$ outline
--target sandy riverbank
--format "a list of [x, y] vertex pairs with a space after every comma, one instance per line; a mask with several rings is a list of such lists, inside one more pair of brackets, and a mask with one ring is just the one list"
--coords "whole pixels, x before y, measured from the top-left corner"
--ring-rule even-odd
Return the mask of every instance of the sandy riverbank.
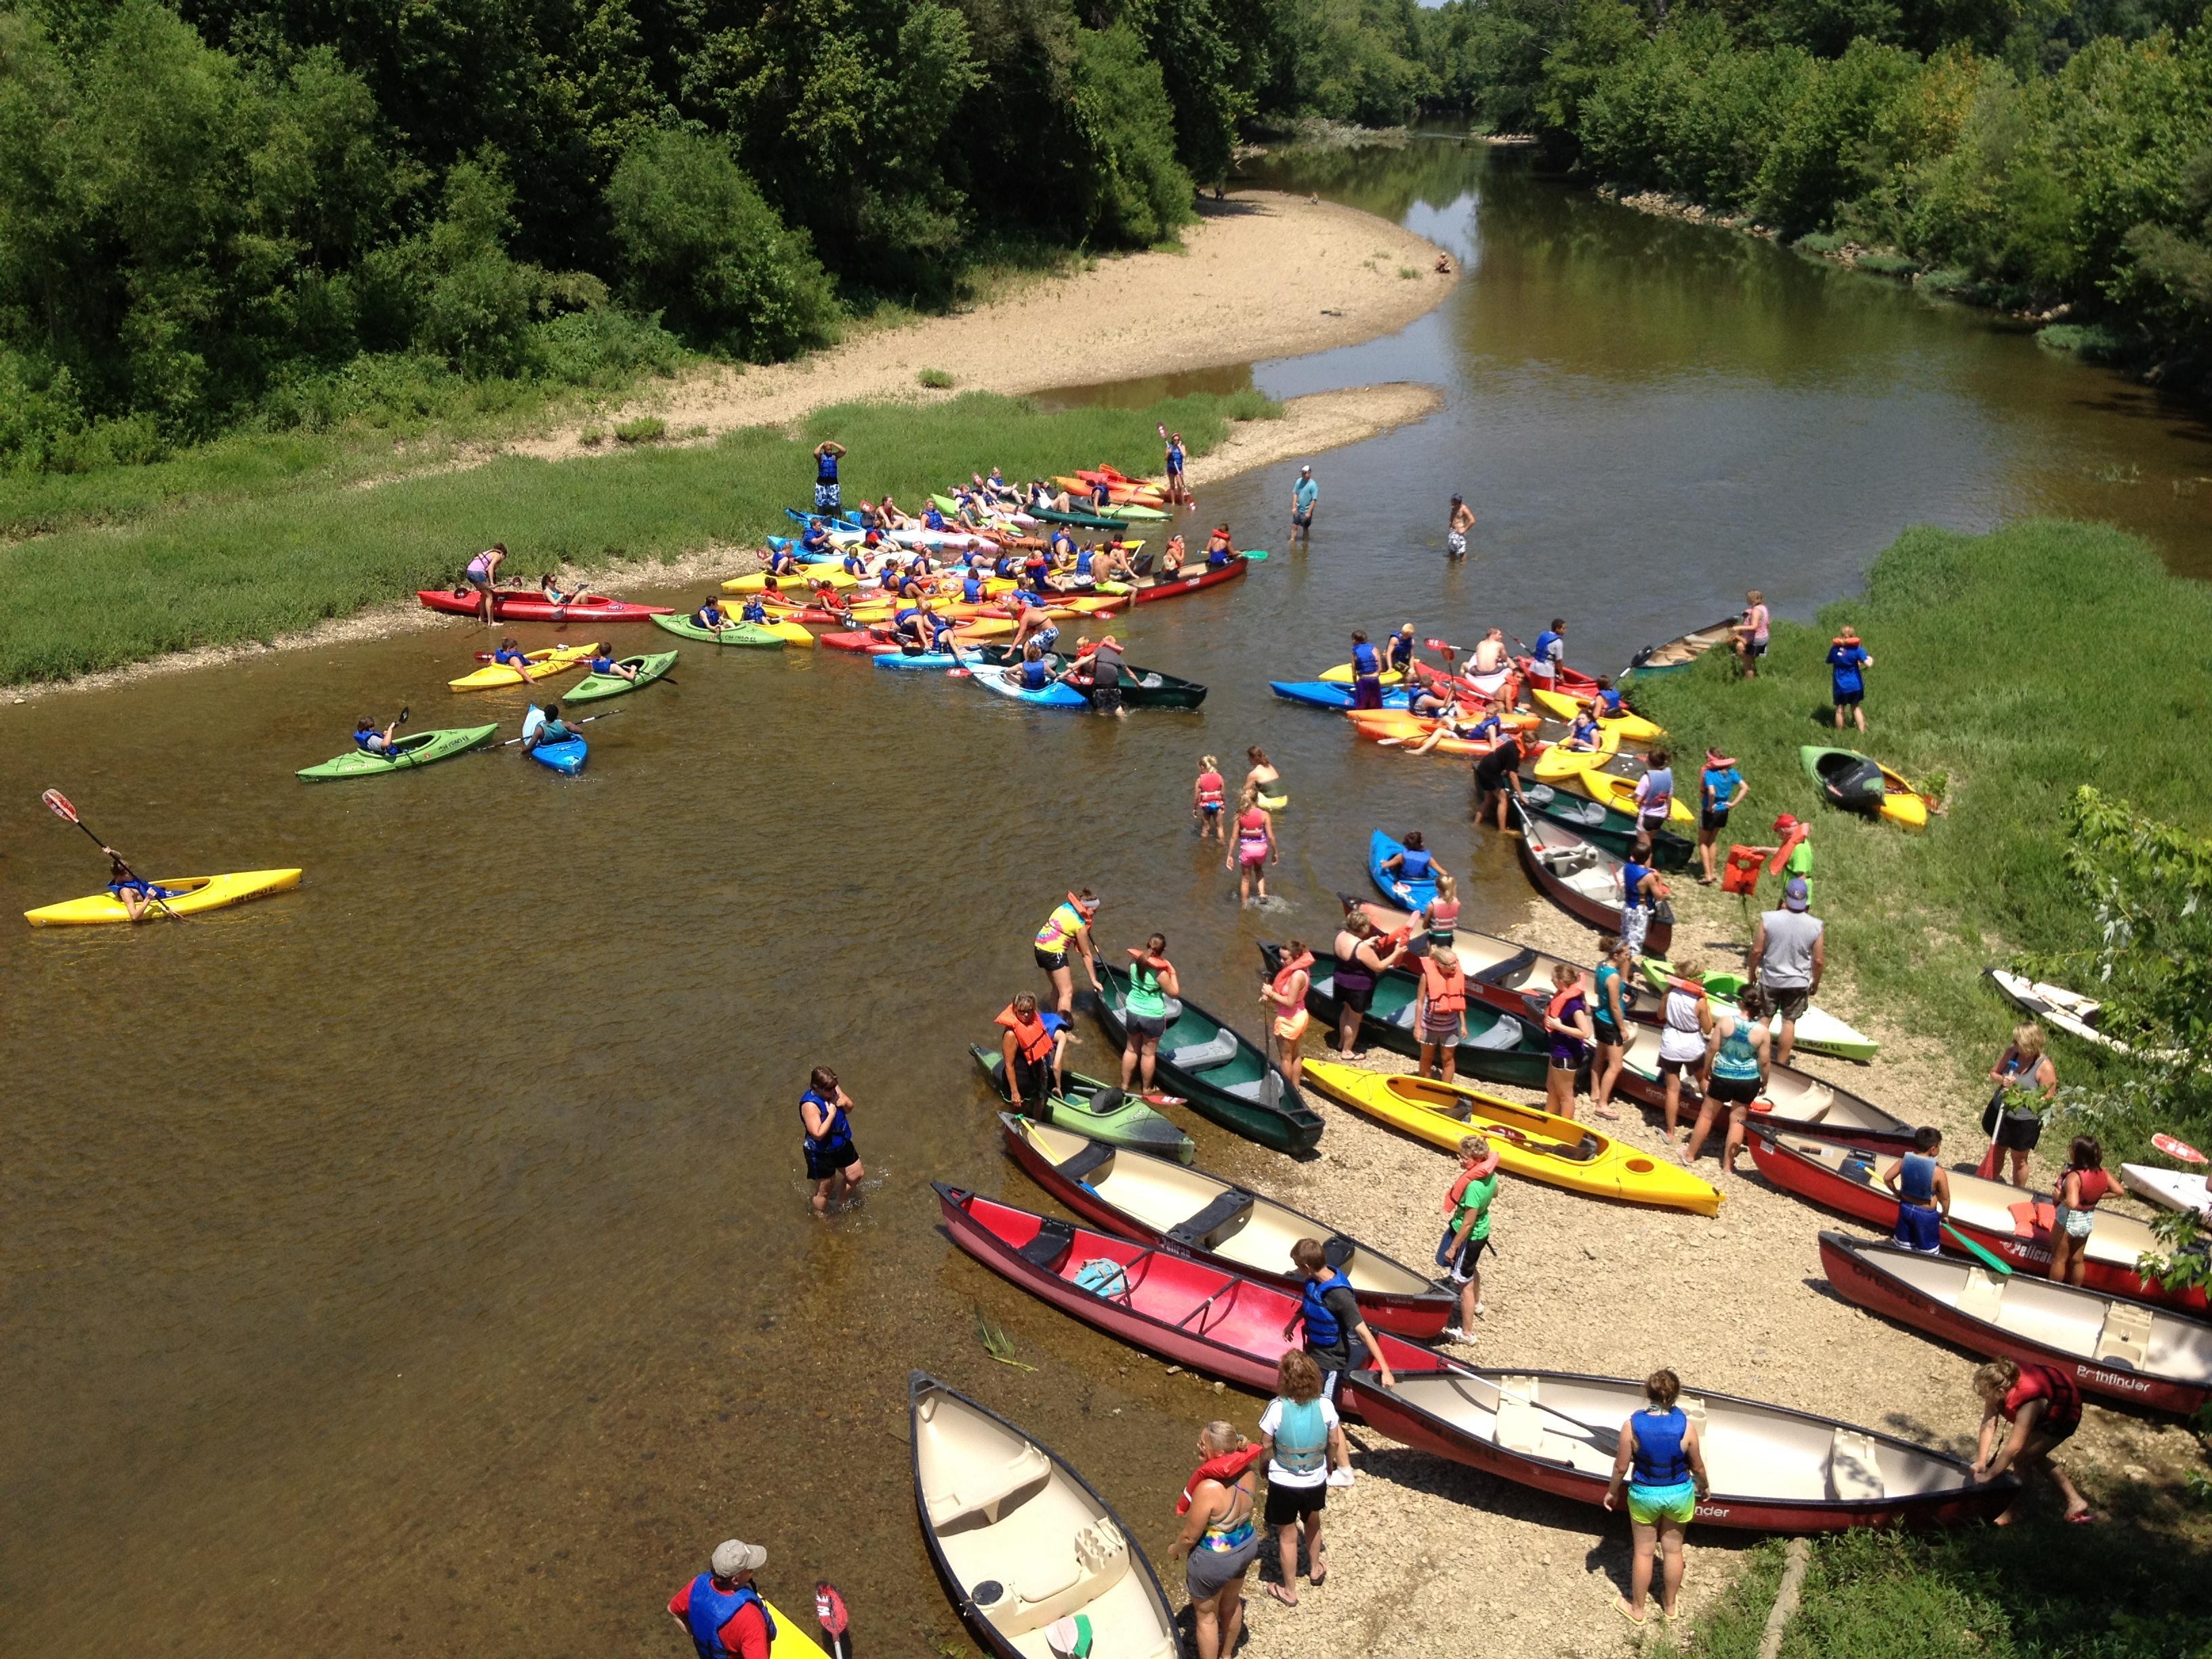
[[[1856, 1309], [1827, 1290], [1816, 1243], [1822, 1228], [1868, 1233], [1770, 1187], [1754, 1174], [1719, 1176], [1717, 1138], [1698, 1170], [1726, 1194], [1716, 1219], [1597, 1201], [1510, 1176], [1501, 1188], [1483, 1279], [1486, 1310], [1475, 1342], [1452, 1350], [1472, 1364], [1641, 1376], [1662, 1364], [1676, 1368], [1688, 1388], [1773, 1401], [1970, 1455], [1980, 1409], [1967, 1379], [1977, 1360]], [[1464, 1649], [1524, 1659], [1634, 1654], [1642, 1638], [1613, 1608], [1630, 1569], [1626, 1519], [1485, 1476], [1353, 1427], [1358, 1485], [1329, 1498], [1330, 1583], [1287, 1609], [1269, 1598], [1258, 1572], [1248, 1583], [1255, 1651], [1297, 1659], [1355, 1652], [1393, 1659]], [[1315, 1094], [1329, 1122], [1321, 1160], [1282, 1165], [1271, 1193], [1411, 1264], [1429, 1261], [1455, 1162]], [[1820, 1001], [1883, 1042], [1871, 1066], [1809, 1060], [1811, 1068], [1905, 1115], [1941, 1123], [1953, 1138], [1953, 1162], [1972, 1136], [1979, 1070], [1917, 1042], [1853, 1001], [1842, 963]], [[2121, 1483], [2154, 1475], [2177, 1486], [2196, 1446], [2180, 1425], [2091, 1404], [2067, 1462], [2100, 1507]], [[1744, 940], [1735, 906], [1678, 879], [1679, 933], [1717, 966]], [[1692, 1617], [1732, 1581], [1747, 1537], [1693, 1526], [1682, 1610]], [[1593, 933], [1541, 904], [1513, 933], [1521, 941], [1585, 962], [1594, 955]], [[1583, 1114], [1601, 1131], [1665, 1156], [1658, 1119], [1624, 1103], [1617, 1122], [1594, 1117], [1583, 1099]], [[1398, 1056], [1371, 1049], [1362, 1062], [1377, 1071], [1410, 1071]], [[1252, 1432], [1261, 1401], [1248, 1401], [1230, 1414]], [[2051, 1508], [2047, 1486], [2032, 1499], [2039, 1516]], [[1194, 1382], [1192, 1415], [1212, 1414]], [[1503, 1088], [1496, 1093], [1541, 1103], [1538, 1095]]]

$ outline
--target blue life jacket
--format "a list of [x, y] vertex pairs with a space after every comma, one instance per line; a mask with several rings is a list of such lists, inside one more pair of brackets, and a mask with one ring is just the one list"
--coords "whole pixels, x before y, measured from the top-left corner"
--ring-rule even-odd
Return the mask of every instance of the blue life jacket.
[[1371, 642], [1361, 641], [1354, 645], [1352, 654], [1355, 673], [1362, 678], [1374, 678], [1380, 674], [1380, 665], [1378, 655]]
[[714, 628], [726, 620], [725, 615], [718, 607], [702, 606], [694, 614], [693, 620], [702, 627]]
[[1632, 1484], [1645, 1487], [1676, 1486], [1690, 1480], [1692, 1474], [1683, 1447], [1687, 1430], [1687, 1416], [1678, 1405], [1660, 1414], [1641, 1410], [1634, 1418], [1635, 1445], [1632, 1460]]
[[946, 522], [938, 507], [933, 502], [926, 509], [923, 518], [925, 526], [933, 531], [944, 531], [946, 527]]
[[1073, 538], [1064, 526], [1055, 531], [1050, 540], [1048, 550], [1053, 556], [1057, 556], [1064, 552], [1072, 553], [1075, 551], [1076, 546]]
[[520, 650], [502, 647], [495, 653], [494, 660], [495, 664], [507, 665], [526, 665], [528, 661], [527, 653]]
[[1570, 742], [1595, 746], [1601, 742], [1601, 734], [1594, 717], [1586, 712], [1577, 714], [1570, 732]]
[[1171, 444], [1167, 452], [1168, 464], [1170, 471], [1182, 471], [1185, 465], [1185, 453], [1181, 444]]
[[817, 483], [833, 483], [838, 482], [838, 457], [826, 453], [817, 454]]
[[354, 737], [357, 747], [365, 752], [368, 751], [371, 740], [378, 735], [375, 727], [362, 727], [356, 731]]
[[972, 573], [963, 580], [962, 591], [964, 601], [970, 604], [981, 603], [984, 597], [983, 580]]
[[1301, 1292], [1307, 1347], [1334, 1350], [1344, 1345], [1346, 1333], [1340, 1321], [1324, 1302], [1325, 1292], [1335, 1288], [1349, 1288], [1349, 1281], [1342, 1273], [1332, 1268], [1324, 1278], [1306, 1279]]
[[842, 1108], [834, 1107], [811, 1087], [802, 1096], [802, 1127], [805, 1121], [804, 1106], [810, 1103], [829, 1112], [830, 1119], [827, 1134], [820, 1137], [808, 1133], [804, 1137], [808, 1152], [817, 1155], [842, 1149], [853, 1144], [848, 1119]]
[[702, 1573], [693, 1582], [687, 1609], [686, 1626], [700, 1659], [729, 1659], [732, 1651], [720, 1643], [719, 1632], [740, 1607], [750, 1603], [760, 1610], [771, 1650], [777, 1638], [777, 1627], [772, 1614], [756, 1589], [750, 1584], [730, 1591], [718, 1590], [710, 1574]]
[[1087, 547], [1079, 550], [1077, 556], [1075, 566], [1076, 572], [1080, 575], [1087, 577], [1091, 574], [1093, 550]]
[[826, 528], [810, 526], [800, 537], [800, 545], [808, 551], [817, 553], [824, 550], [830, 544], [830, 537]]
[[841, 562], [842, 569], [848, 574], [856, 576], [864, 574], [866, 567], [865, 561], [856, 550], [848, 550]]
[[1401, 878], [1409, 883], [1428, 879], [1433, 860], [1431, 854], [1425, 849], [1401, 848]]
[[1492, 713], [1476, 724], [1470, 734], [1471, 738], [1478, 740], [1502, 734], [1504, 728], [1501, 718], [1496, 714]]
[[1623, 696], [1618, 689], [1608, 688], [1599, 691], [1596, 695], [1599, 701], [1603, 704], [1605, 712], [1607, 715], [1617, 716], [1624, 711]]
[[1903, 1201], [1923, 1207], [1932, 1205], [1935, 1200], [1934, 1174], [1937, 1166], [1936, 1159], [1917, 1153], [1907, 1153], [1902, 1158], [1899, 1180]]
[[915, 633], [918, 638], [920, 630], [915, 625], [916, 620], [921, 614], [918, 606], [908, 606], [899, 610], [895, 619], [895, 626], [901, 631]]
[[763, 604], [758, 598], [747, 600], [741, 613], [741, 620], [749, 624], [763, 625], [768, 622], [768, 615]]
[[1627, 908], [1643, 908], [1650, 902], [1639, 889], [1643, 878], [1650, 872], [1650, 867], [1642, 865], [1632, 857], [1623, 862], [1622, 878], [1624, 888], [1624, 907]]
[[617, 659], [603, 655], [595, 655], [588, 662], [588, 671], [594, 674], [609, 674], [613, 672], [617, 665]]
[[1035, 661], [1024, 660], [1023, 667], [1023, 682], [1024, 689], [1034, 691], [1043, 690], [1050, 682], [1050, 670], [1048, 665], [1041, 659]]
[[1413, 654], [1413, 642], [1401, 634], [1392, 635], [1386, 643], [1385, 661], [1389, 667], [1402, 670], [1411, 663]]
[[1557, 666], [1557, 657], [1563, 654], [1563, 636], [1547, 629], [1539, 635], [1533, 651], [1534, 660], [1549, 672]]

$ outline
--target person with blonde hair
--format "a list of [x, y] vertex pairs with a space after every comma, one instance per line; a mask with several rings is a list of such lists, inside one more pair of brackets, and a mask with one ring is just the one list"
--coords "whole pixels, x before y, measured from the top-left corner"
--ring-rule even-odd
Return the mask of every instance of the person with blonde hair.
[[1575, 1116], [1576, 1080], [1589, 1059], [1595, 1040], [1595, 1024], [1579, 969], [1569, 962], [1557, 961], [1552, 969], [1553, 994], [1547, 1002], [1542, 1024], [1550, 1043], [1546, 1085], [1546, 1110], [1570, 1120]]
[[[2000, 1358], [1980, 1365], [1972, 1376], [1984, 1408], [1972, 1471], [1976, 1481], [1989, 1481], [2011, 1468], [2024, 1474], [2039, 1467], [2047, 1472], [2063, 1498], [2065, 1520], [2076, 1525], [2095, 1521], [2087, 1501], [2063, 1469], [2050, 1461], [2050, 1453], [2074, 1434], [2081, 1421], [2081, 1395], [2073, 1376], [2062, 1369]], [[1997, 1526], [2011, 1525], [2019, 1509], [2016, 1503], [1995, 1519]], [[2002, 1448], [1998, 1443], [2001, 1424], [2004, 1425]]]
[[[1194, 1479], [1188, 1488], [1189, 1505], [1182, 1532], [1170, 1548], [1170, 1557], [1188, 1556], [1187, 1583], [1200, 1659], [1218, 1659], [1235, 1652], [1243, 1628], [1243, 1578], [1257, 1555], [1259, 1539], [1253, 1512], [1254, 1479], [1249, 1468], [1228, 1482], [1207, 1477]], [[1198, 1450], [1202, 1459], [1220, 1458], [1236, 1451], [1242, 1437], [1230, 1423], [1218, 1420], [1206, 1425], [1198, 1439]]]
[[1467, 980], [1455, 951], [1445, 945], [1416, 957], [1420, 981], [1417, 1021], [1419, 1049], [1418, 1070], [1419, 1077], [1431, 1077], [1441, 1054], [1440, 1075], [1448, 1085], [1455, 1079], [1457, 1045], [1467, 1038]]
[[1735, 625], [1735, 649], [1742, 678], [1756, 678], [1758, 660], [1766, 654], [1770, 642], [1771, 613], [1760, 589], [1747, 590], [1747, 603], [1740, 622]]
[[1239, 904], [1251, 904], [1255, 896], [1263, 903], [1267, 897], [1266, 867], [1270, 860], [1279, 864], [1279, 850], [1270, 813], [1258, 803], [1258, 788], [1248, 781], [1241, 793], [1235, 826], [1235, 842], [1223, 867], [1239, 872]]
[[1328, 1574], [1321, 1536], [1331, 1469], [1349, 1469], [1348, 1455], [1336, 1407], [1324, 1394], [1322, 1372], [1310, 1354], [1297, 1348], [1285, 1351], [1279, 1363], [1276, 1395], [1261, 1418], [1260, 1429], [1268, 1455], [1265, 1522], [1277, 1535], [1281, 1583], [1267, 1585], [1268, 1594], [1286, 1607], [1297, 1606], [1298, 1538], [1303, 1528], [1309, 1583], [1319, 1589]]
[[1679, 1405], [1680, 1379], [1673, 1370], [1662, 1367], [1645, 1380], [1647, 1406], [1625, 1419], [1620, 1430], [1615, 1462], [1603, 1502], [1608, 1510], [1620, 1508], [1625, 1488], [1633, 1549], [1630, 1595], [1616, 1602], [1619, 1611], [1632, 1625], [1644, 1625], [1656, 1555], [1664, 1556], [1659, 1612], [1669, 1622], [1676, 1616], [1682, 1571], [1685, 1529], [1710, 1489], [1698, 1425]]
[[2030, 1156], [2039, 1139], [2043, 1115], [2033, 1097], [2039, 1096], [2045, 1106], [2055, 1097], [2058, 1085], [2054, 1065], [2046, 1054], [2047, 1036], [2040, 1026], [2031, 1021], [2014, 1028], [2012, 1042], [1987, 1075], [1997, 1086], [1984, 1110], [1981, 1126], [1991, 1140], [1979, 1172], [1984, 1178], [1997, 1179], [2002, 1153], [2009, 1153], [2011, 1185], [2025, 1187], [2028, 1184]]

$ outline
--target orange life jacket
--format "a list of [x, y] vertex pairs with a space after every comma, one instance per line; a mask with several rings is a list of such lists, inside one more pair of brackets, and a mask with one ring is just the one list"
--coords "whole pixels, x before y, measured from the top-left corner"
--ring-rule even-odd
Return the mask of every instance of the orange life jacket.
[[1011, 1004], [996, 1017], [994, 1023], [1013, 1033], [1022, 1058], [1034, 1065], [1049, 1059], [1054, 1046], [1054, 1038], [1039, 1017], [1033, 1014], [1028, 1023], [1024, 1024]]
[[1547, 1006], [1547, 1018], [1552, 1020], [1560, 1020], [1566, 1005], [1575, 998], [1585, 995], [1579, 981], [1572, 985], [1556, 990]]
[[1273, 978], [1271, 987], [1278, 995], [1282, 995], [1295, 975], [1310, 969], [1315, 960], [1313, 953], [1309, 951], [1301, 952], [1297, 957], [1285, 962]]
[[1212, 1480], [1225, 1486], [1235, 1482], [1267, 1453], [1265, 1443], [1246, 1445], [1234, 1452], [1219, 1455], [1208, 1460], [1195, 1469], [1177, 1500], [1176, 1507], [1177, 1514], [1187, 1514], [1193, 1502], [1194, 1488], [1202, 1481]]
[[1459, 1014], [1466, 1006], [1464, 971], [1455, 969], [1448, 975], [1436, 965], [1433, 957], [1423, 957], [1420, 961], [1423, 986], [1432, 1012]]

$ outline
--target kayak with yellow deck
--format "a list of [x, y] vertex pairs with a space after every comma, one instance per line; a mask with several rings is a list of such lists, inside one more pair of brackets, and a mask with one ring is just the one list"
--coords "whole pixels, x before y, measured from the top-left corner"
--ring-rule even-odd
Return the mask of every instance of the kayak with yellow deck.
[[[1599, 713], [1600, 726], [1614, 730], [1622, 742], [1644, 744], [1656, 741], [1666, 736], [1663, 727], [1631, 710], [1613, 717]], [[1594, 705], [1596, 699], [1576, 696], [1553, 690], [1537, 689], [1530, 691], [1531, 701], [1548, 714], [1571, 724], [1580, 713]]]
[[[1639, 815], [1635, 798], [1636, 781], [1611, 773], [1595, 769], [1583, 769], [1573, 775], [1570, 781], [1597, 803], [1632, 817]], [[1680, 824], [1695, 823], [1697, 816], [1679, 793], [1671, 798], [1668, 821]]]
[[451, 690], [462, 692], [514, 686], [542, 679], [577, 668], [596, 651], [594, 644], [564, 646], [526, 653], [525, 665], [489, 663], [467, 675], [447, 682]]
[[[148, 902], [140, 920], [157, 920], [166, 913], [184, 916], [206, 912], [296, 887], [303, 872], [299, 867], [233, 872], [205, 877], [155, 878], [150, 884], [162, 896], [161, 903]], [[34, 927], [93, 925], [125, 923], [131, 920], [127, 906], [113, 893], [104, 892], [24, 912], [27, 920]]]
[[1579, 774], [1605, 766], [1619, 753], [1619, 732], [1601, 726], [1596, 748], [1582, 751], [1569, 748], [1564, 742], [1553, 744], [1534, 763], [1534, 775], [1537, 781], [1548, 783], [1565, 782], [1577, 777]]
[[1398, 1074], [1382, 1074], [1331, 1061], [1307, 1060], [1302, 1076], [1324, 1094], [1386, 1125], [1451, 1152], [1469, 1134], [1482, 1134], [1498, 1152], [1500, 1167], [1510, 1174], [1592, 1196], [1717, 1216], [1723, 1197], [1711, 1185], [1681, 1166], [1591, 1130], [1578, 1121], [1492, 1096], [1460, 1083]]
[[[1322, 672], [1318, 677], [1322, 682], [1337, 684], [1349, 684], [1354, 682], [1356, 675], [1353, 665], [1347, 663], [1335, 665]], [[1377, 677], [1381, 684], [1386, 687], [1401, 685], [1406, 678], [1402, 671], [1389, 670], [1381, 672]]]
[[834, 564], [807, 565], [801, 571], [775, 575], [767, 572], [757, 572], [725, 580], [720, 586], [725, 593], [743, 594], [767, 592], [767, 584], [773, 579], [778, 589], [787, 593], [805, 594], [810, 586], [828, 586], [842, 590], [853, 590], [861, 585], [860, 579]]

